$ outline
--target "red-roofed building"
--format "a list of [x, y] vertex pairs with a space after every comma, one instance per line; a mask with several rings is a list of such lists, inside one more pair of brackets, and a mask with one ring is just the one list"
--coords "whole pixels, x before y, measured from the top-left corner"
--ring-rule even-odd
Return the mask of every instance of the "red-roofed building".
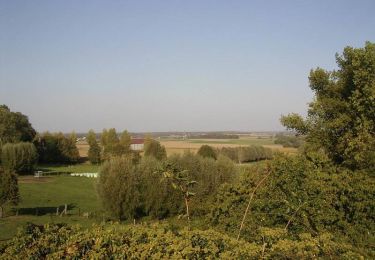
[[139, 151], [144, 149], [144, 139], [142, 138], [132, 138], [131, 141], [131, 148], [132, 150], [136, 150]]

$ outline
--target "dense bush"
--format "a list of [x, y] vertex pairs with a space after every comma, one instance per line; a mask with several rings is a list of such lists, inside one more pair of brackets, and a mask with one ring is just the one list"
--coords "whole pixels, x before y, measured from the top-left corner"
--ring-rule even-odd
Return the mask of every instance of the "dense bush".
[[0, 168], [0, 218], [4, 217], [3, 216], [3, 210], [5, 206], [10, 205], [17, 205], [20, 199], [18, 185], [17, 179], [17, 175], [13, 172], [8, 170], [4, 170]]
[[241, 147], [224, 147], [218, 150], [218, 153], [223, 155], [238, 163], [242, 163], [258, 161], [270, 159], [272, 159], [273, 155], [273, 153], [271, 149], [270, 148], [266, 148], [262, 146], [255, 146], [251, 145], [253, 146]]
[[33, 171], [38, 159], [38, 155], [35, 147], [32, 143], [22, 142], [20, 143], [8, 143], [2, 146], [1, 155], [1, 159], [4, 169], [11, 171], [14, 171], [18, 173], [29, 173]]
[[78, 150], [76, 146], [76, 138], [75, 133], [68, 137], [61, 133], [53, 134], [47, 132], [37, 136], [34, 143], [37, 148], [39, 156], [39, 162], [44, 163], [75, 163], [79, 161], [79, 154]]
[[278, 134], [275, 136], [275, 140], [274, 143], [282, 145], [284, 147], [290, 147], [297, 148], [301, 146], [303, 142], [301, 137], [299, 137], [292, 135], [288, 135]]
[[98, 192], [102, 201], [104, 208], [111, 212], [117, 219], [131, 219], [139, 217], [141, 209], [141, 196], [139, 191], [140, 177], [137, 173], [136, 167], [133, 163], [131, 156], [123, 156], [121, 157], [115, 157], [111, 158], [104, 163], [101, 168], [98, 184]]
[[144, 156], [146, 157], [151, 156], [159, 160], [161, 160], [166, 159], [167, 155], [166, 152], [165, 147], [160, 144], [161, 143], [157, 141], [149, 137], [145, 139], [144, 146]]
[[202, 145], [199, 149], [197, 153], [199, 155], [206, 158], [211, 158], [216, 160], [217, 156], [215, 151], [211, 146], [207, 145]]
[[211, 215], [211, 223], [223, 231], [237, 235], [239, 226], [252, 193], [261, 179], [268, 175], [263, 183], [258, 189], [251, 203], [249, 212], [241, 236], [250, 242], [262, 241], [261, 228], [279, 228], [286, 229], [290, 236], [299, 236], [304, 233], [310, 233], [313, 237], [328, 233], [333, 234], [336, 240], [352, 244], [371, 255], [374, 249], [371, 242], [375, 231], [373, 223], [375, 219], [375, 199], [374, 195], [375, 185], [374, 179], [368, 176], [367, 172], [352, 172], [337, 168], [324, 161], [324, 155], [321, 159], [314, 154], [308, 159], [304, 156], [279, 156], [266, 166], [255, 166], [251, 168], [243, 168], [240, 181], [236, 184], [224, 186], [219, 192], [213, 205]]
[[208, 212], [211, 200], [222, 183], [231, 183], [236, 177], [236, 168], [230, 159], [220, 156], [216, 161], [188, 153], [182, 156], [175, 155], [164, 161], [160, 161], [153, 157], [144, 157], [138, 164], [130, 157], [113, 158], [103, 164], [100, 174], [98, 190], [104, 206], [118, 218], [123, 219], [128, 219], [137, 218], [143, 216], [149, 216], [159, 219], [184, 213], [185, 207], [183, 194], [179, 190], [174, 188], [174, 184], [172, 180], [165, 177], [165, 172], [169, 171], [174, 173], [185, 172], [187, 180], [194, 181], [198, 183], [190, 190], [197, 195], [190, 200], [192, 215], [204, 215]]
[[131, 226], [114, 224], [94, 227], [90, 230], [82, 230], [62, 225], [52, 225], [40, 226], [30, 225], [15, 238], [0, 247], [0, 259], [12, 259], [16, 257], [20, 259], [103, 259], [258, 259], [262, 258], [269, 259], [309, 259], [342, 258], [347, 259], [360, 258], [361, 254], [357, 253], [349, 244], [335, 242], [333, 236], [327, 233], [314, 237], [308, 234], [302, 234], [294, 239], [286, 238], [286, 233], [279, 229], [263, 229], [261, 233], [264, 239], [261, 244], [238, 241], [224, 234], [211, 230], [200, 231], [196, 230], [176, 230], [167, 225], [153, 225], [148, 227], [139, 225]]

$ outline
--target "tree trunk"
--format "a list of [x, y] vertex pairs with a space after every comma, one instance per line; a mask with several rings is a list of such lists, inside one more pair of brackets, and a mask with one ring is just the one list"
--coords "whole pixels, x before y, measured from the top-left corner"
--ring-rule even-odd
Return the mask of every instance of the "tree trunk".
[[190, 230], [190, 219], [189, 210], [188, 199], [189, 198], [185, 197], [186, 211], [187, 216], [188, 220], [189, 228]]

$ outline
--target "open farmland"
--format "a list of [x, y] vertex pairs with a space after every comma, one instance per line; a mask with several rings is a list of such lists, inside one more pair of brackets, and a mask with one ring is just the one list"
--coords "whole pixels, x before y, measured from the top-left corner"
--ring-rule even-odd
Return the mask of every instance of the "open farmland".
[[258, 136], [249, 135], [245, 136], [241, 136], [239, 139], [171, 139], [160, 139], [161, 144], [165, 146], [168, 155], [173, 154], [180, 154], [189, 151], [195, 153], [203, 145], [209, 145], [216, 148], [231, 147], [237, 147], [253, 145], [258, 145], [278, 151], [289, 153], [294, 153], [298, 150], [294, 148], [285, 148], [280, 145], [274, 144], [273, 137], [271, 136]]

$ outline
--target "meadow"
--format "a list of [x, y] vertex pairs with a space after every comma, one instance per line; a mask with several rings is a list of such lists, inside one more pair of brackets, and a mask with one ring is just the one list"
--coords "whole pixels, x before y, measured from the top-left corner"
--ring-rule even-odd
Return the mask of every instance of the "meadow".
[[[84, 172], [97, 170], [98, 166], [81, 164], [72, 166], [51, 166], [49, 167], [43, 166], [43, 169], [49, 169], [51, 173], [58, 173], [62, 175], [54, 175], [37, 178], [33, 176], [20, 176], [18, 180], [21, 202], [14, 208], [8, 207], [6, 211], [7, 217], [0, 219], [0, 240], [5, 240], [14, 236], [19, 228], [24, 227], [29, 221], [36, 224], [55, 223], [59, 223], [78, 224], [83, 227], [89, 227], [94, 223], [102, 222], [103, 214], [96, 191], [96, 185], [97, 179], [84, 177], [72, 177], [66, 174], [60, 173], [79, 172]], [[58, 206], [60, 213], [64, 208], [65, 203], [68, 207], [67, 215], [57, 216], [56, 211]], [[90, 217], [84, 217], [85, 213], [89, 213]]]

